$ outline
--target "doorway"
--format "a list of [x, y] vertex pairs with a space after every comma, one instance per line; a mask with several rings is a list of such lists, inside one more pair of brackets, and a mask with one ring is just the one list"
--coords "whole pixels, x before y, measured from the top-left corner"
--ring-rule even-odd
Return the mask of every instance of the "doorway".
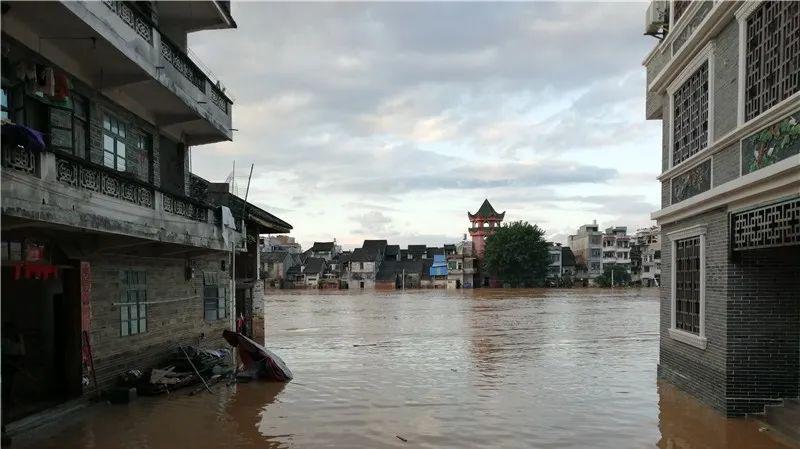
[[252, 287], [247, 287], [245, 288], [237, 288], [236, 293], [236, 303], [235, 308], [237, 328], [240, 326], [240, 319], [242, 328], [239, 331], [243, 334], [249, 337], [253, 337], [253, 315], [252, 292]]
[[81, 336], [79, 270], [70, 266], [63, 266], [57, 270], [57, 276], [48, 279], [19, 276], [14, 265], [2, 265], [2, 373], [3, 395], [2, 401], [3, 423], [8, 423], [82, 395]]

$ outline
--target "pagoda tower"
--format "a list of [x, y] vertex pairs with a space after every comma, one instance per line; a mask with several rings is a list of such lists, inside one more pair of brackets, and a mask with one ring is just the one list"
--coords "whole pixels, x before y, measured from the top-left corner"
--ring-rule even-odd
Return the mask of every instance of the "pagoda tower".
[[472, 239], [474, 253], [478, 258], [482, 258], [485, 248], [485, 239], [489, 236], [493, 235], [495, 231], [500, 225], [504, 219], [505, 211], [501, 213], [497, 213], [486, 198], [475, 214], [468, 212], [468, 217], [471, 223], [471, 227], [469, 229], [469, 233]]

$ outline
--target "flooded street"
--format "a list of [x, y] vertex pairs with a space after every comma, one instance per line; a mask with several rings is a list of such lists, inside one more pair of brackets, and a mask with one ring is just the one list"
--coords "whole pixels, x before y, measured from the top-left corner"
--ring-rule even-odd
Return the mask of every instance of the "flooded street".
[[281, 356], [295, 373], [295, 380], [287, 385], [258, 383], [215, 387], [214, 393], [189, 396], [183, 391], [159, 398], [141, 398], [129, 405], [99, 405], [80, 412], [52, 427], [16, 438], [14, 447], [47, 448], [279, 448], [356, 447], [633, 448], [784, 448], [767, 433], [761, 433], [754, 421], [728, 420], [667, 385], [655, 382], [658, 353], [658, 290], [575, 290], [488, 290], [389, 292], [269, 292], [267, 308], [267, 345]]

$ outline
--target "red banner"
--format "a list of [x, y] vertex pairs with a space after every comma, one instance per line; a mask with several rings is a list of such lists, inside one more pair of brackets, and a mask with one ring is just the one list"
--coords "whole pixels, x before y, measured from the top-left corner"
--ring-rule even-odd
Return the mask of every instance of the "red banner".
[[80, 264], [80, 287], [81, 309], [81, 331], [90, 331], [91, 325], [91, 270], [89, 262], [83, 260]]

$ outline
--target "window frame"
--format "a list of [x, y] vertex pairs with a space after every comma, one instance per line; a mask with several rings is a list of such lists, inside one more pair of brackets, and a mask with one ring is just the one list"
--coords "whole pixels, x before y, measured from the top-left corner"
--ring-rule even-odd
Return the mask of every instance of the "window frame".
[[745, 107], [746, 71], [747, 19], [765, 2], [762, 0], [752, 0], [746, 2], [735, 12], [735, 16], [738, 22], [738, 61], [737, 112], [737, 125], [740, 127], [748, 123], [752, 123], [756, 122], [761, 118], [771, 115], [776, 110], [783, 109], [784, 105], [792, 101], [796, 101], [800, 96], [800, 91], [793, 94], [770, 107], [749, 120], [745, 121]]
[[[203, 319], [207, 322], [213, 322], [229, 318], [230, 301], [228, 293], [228, 288], [224, 283], [204, 284], [203, 287], [202, 295], [203, 301]], [[209, 289], [213, 289], [217, 292], [215, 296], [210, 296], [206, 294]], [[209, 317], [209, 312], [214, 311], [215, 315], [213, 319]], [[209, 304], [213, 303], [217, 307], [208, 307]], [[224, 312], [224, 316], [220, 316], [220, 311]], [[222, 302], [222, 308], [220, 305]]]
[[5, 106], [1, 106], [0, 108], [5, 115], [4, 119], [10, 121], [12, 117], [13, 110], [12, 105], [12, 95], [11, 88], [7, 86], [2, 86], [2, 89], [6, 102]]
[[[670, 285], [670, 324], [668, 332], [671, 339], [705, 350], [707, 346], [707, 340], [705, 332], [706, 302], [706, 225], [697, 225], [672, 232], [666, 234], [670, 242], [671, 253], [670, 258], [670, 272], [671, 276]], [[692, 238], [699, 238], [700, 261], [699, 310], [699, 333], [695, 334], [676, 328], [677, 281], [676, 274], [677, 241]]]
[[[679, 166], [683, 166], [690, 165], [701, 158], [711, 147], [714, 139], [714, 65], [715, 43], [711, 41], [693, 58], [667, 88], [669, 108], [669, 118], [668, 165], [669, 169]], [[707, 120], [708, 124], [707, 141], [705, 147], [700, 149], [695, 153], [677, 164], [674, 163], [674, 134], [675, 128], [674, 99], [676, 91], [681, 88], [704, 63], [708, 63], [707, 77], [708, 75], [708, 97]]]
[[[127, 172], [127, 160], [129, 127], [127, 123], [114, 114], [104, 110], [102, 122], [102, 133], [103, 139], [101, 147], [103, 154], [102, 166], [121, 172]], [[113, 151], [106, 150], [106, 138], [112, 139]], [[112, 154], [113, 166], [107, 165], [106, 160], [107, 154]], [[121, 142], [123, 155], [120, 157], [119, 146]], [[120, 159], [124, 165], [120, 169]], [[114, 129], [116, 124], [116, 132]]]
[[[146, 270], [122, 270], [121, 274], [122, 278], [120, 297], [120, 309], [119, 313], [120, 323], [120, 337], [126, 337], [140, 335], [148, 332], [149, 328], [147, 324], [147, 274]], [[137, 283], [131, 283], [131, 277], [134, 273], [137, 278]], [[131, 293], [135, 293], [135, 301], [131, 301]], [[136, 310], [136, 317], [132, 319], [132, 311]], [[136, 331], [133, 333], [133, 322], [136, 322]], [[123, 327], [127, 323], [125, 332], [123, 332]], [[144, 301], [139, 295], [143, 293]]]

